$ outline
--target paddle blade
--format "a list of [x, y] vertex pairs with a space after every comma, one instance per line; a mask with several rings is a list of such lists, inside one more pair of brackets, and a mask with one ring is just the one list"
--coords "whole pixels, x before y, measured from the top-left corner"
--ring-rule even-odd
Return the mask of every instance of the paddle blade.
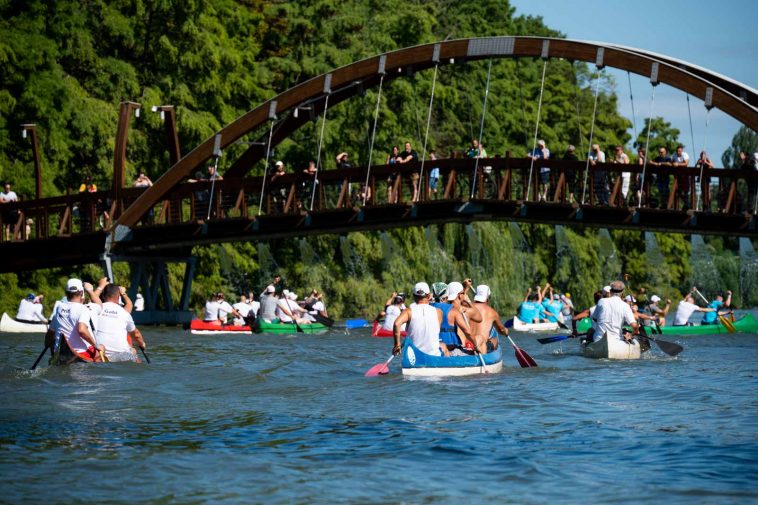
[[724, 327], [726, 328], [729, 333], [734, 333], [736, 332], [736, 328], [733, 323], [723, 316], [719, 316], [719, 320]]
[[555, 335], [557, 336], [546, 337], [537, 339], [539, 343], [543, 344], [547, 344], [557, 342], [571, 338], [569, 335]]
[[514, 319], [512, 318], [504, 322], [504, 326], [507, 328], [512, 328], [514, 323]]
[[650, 339], [654, 341], [663, 352], [670, 356], [676, 356], [684, 350], [683, 347], [673, 342], [663, 341], [649, 337]]
[[516, 358], [522, 368], [538, 367], [536, 361], [527, 353], [518, 347], [509, 335], [508, 339], [514, 349]]
[[358, 328], [360, 328], [365, 326], [369, 323], [364, 319], [349, 319], [345, 321], [345, 327], [349, 329]]
[[313, 318], [319, 323], [323, 324], [324, 326], [331, 327], [334, 325], [334, 320], [328, 317], [324, 316], [320, 314], [312, 314]]
[[31, 370], [35, 370], [37, 366], [48, 349], [49, 347], [46, 345], [41, 352], [30, 369]]
[[389, 365], [394, 358], [394, 355], [391, 355], [389, 359], [385, 362], [379, 363], [371, 367], [364, 375], [364, 376], [368, 377], [372, 377], [389, 373]]

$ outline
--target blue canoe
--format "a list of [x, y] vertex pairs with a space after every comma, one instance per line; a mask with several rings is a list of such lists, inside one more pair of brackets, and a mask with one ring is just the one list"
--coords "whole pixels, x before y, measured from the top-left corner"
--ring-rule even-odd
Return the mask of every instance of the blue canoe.
[[[424, 376], [458, 376], [480, 374], [484, 372], [480, 359], [477, 355], [455, 356], [451, 357], [435, 356], [424, 353], [412, 344], [410, 339], [406, 339], [402, 350], [402, 371], [403, 375]], [[482, 356], [488, 373], [499, 372], [502, 368], [502, 351], [500, 347], [495, 350]]]

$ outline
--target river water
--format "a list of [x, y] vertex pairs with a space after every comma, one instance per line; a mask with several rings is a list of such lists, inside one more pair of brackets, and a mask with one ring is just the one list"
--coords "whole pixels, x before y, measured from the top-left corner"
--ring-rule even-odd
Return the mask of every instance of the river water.
[[515, 341], [541, 365], [536, 369], [520, 369], [509, 348], [503, 373], [463, 378], [403, 379], [396, 359], [389, 376], [364, 378], [366, 369], [390, 356], [391, 339], [370, 338], [368, 330], [333, 330], [323, 335], [197, 337], [179, 329], [159, 328], [145, 332], [152, 364], [77, 365], [26, 371], [42, 348], [42, 336], [1, 335], [6, 348], [0, 366], [0, 502], [6, 503], [457, 503], [755, 503], [758, 498], [758, 416], [756, 386], [758, 335], [664, 337], [686, 346], [679, 358], [669, 358], [653, 346], [651, 356], [639, 361], [611, 362], [581, 358], [574, 342], [541, 346], [532, 335], [514, 334]]

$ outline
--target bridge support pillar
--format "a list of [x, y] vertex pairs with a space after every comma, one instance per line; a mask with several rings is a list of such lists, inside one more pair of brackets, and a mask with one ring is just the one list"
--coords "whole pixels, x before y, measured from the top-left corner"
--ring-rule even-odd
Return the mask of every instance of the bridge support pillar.
[[[196, 261], [195, 256], [178, 257], [116, 257], [111, 258], [115, 262], [129, 262], [131, 269], [131, 277], [128, 290], [129, 297], [135, 302], [137, 293], [141, 293], [144, 301], [144, 310], [133, 310], [132, 316], [136, 324], [164, 324], [168, 325], [189, 324], [195, 313], [189, 309], [190, 296]], [[181, 291], [177, 301], [172, 295], [169, 283], [168, 263], [183, 263], [185, 267]]]

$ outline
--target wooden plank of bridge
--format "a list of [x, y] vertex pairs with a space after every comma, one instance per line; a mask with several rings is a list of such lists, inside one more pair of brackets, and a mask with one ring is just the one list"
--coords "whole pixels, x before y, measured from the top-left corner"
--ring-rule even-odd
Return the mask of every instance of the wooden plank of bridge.
[[[621, 174], [618, 174], [615, 180], [613, 190], [611, 195], [610, 202], [609, 202], [611, 206], [619, 206], [619, 207], [623, 206], [623, 197], [621, 194], [622, 177]], [[616, 204], [618, 200], [618, 205]]]
[[[296, 189], [296, 184], [293, 182], [290, 186], [287, 198], [285, 203], [283, 212], [286, 214], [292, 211], [295, 205]], [[241, 189], [237, 201], [239, 206], [243, 200], [244, 202], [244, 194]], [[237, 211], [239, 207], [235, 206], [235, 211]]]
[[448, 175], [448, 179], [445, 190], [444, 197], [445, 200], [451, 199], [451, 195], [454, 194], [455, 188], [456, 169], [454, 168], [450, 170]]
[[673, 184], [670, 191], [668, 201], [666, 206], [667, 210], [671, 210], [675, 208], [675, 201], [679, 187], [677, 178], [675, 175], [674, 179]]
[[350, 202], [350, 183], [349, 178], [344, 178], [341, 187], [339, 197], [338, 196], [337, 208], [345, 208], [349, 206]]
[[[59, 223], [58, 236], [67, 236], [71, 234], [70, 224], [71, 220], [71, 206], [67, 205]], [[68, 227], [68, 233], [66, 231]]]
[[729, 184], [728, 196], [726, 202], [725, 208], [723, 209], [723, 213], [736, 213], [736, 180], [732, 179]]
[[565, 201], [565, 183], [566, 185], [565, 176], [565, 171], [562, 167], [560, 170], [560, 175], [556, 184], [555, 193], [554, 191], [553, 201], [556, 202], [560, 201], [563, 202]]
[[[243, 210], [242, 208], [245, 202], [245, 196], [244, 189], [241, 188], [238, 193], [236, 201], [232, 212], [239, 212], [240, 217], [244, 216], [243, 215]], [[288, 198], [287, 207], [290, 203], [290, 199]], [[293, 186], [294, 189], [294, 183]]]
[[166, 223], [167, 221], [167, 217], [169, 213], [170, 205], [170, 200], [164, 200], [162, 204], [160, 213], [157, 222], [160, 223]]

